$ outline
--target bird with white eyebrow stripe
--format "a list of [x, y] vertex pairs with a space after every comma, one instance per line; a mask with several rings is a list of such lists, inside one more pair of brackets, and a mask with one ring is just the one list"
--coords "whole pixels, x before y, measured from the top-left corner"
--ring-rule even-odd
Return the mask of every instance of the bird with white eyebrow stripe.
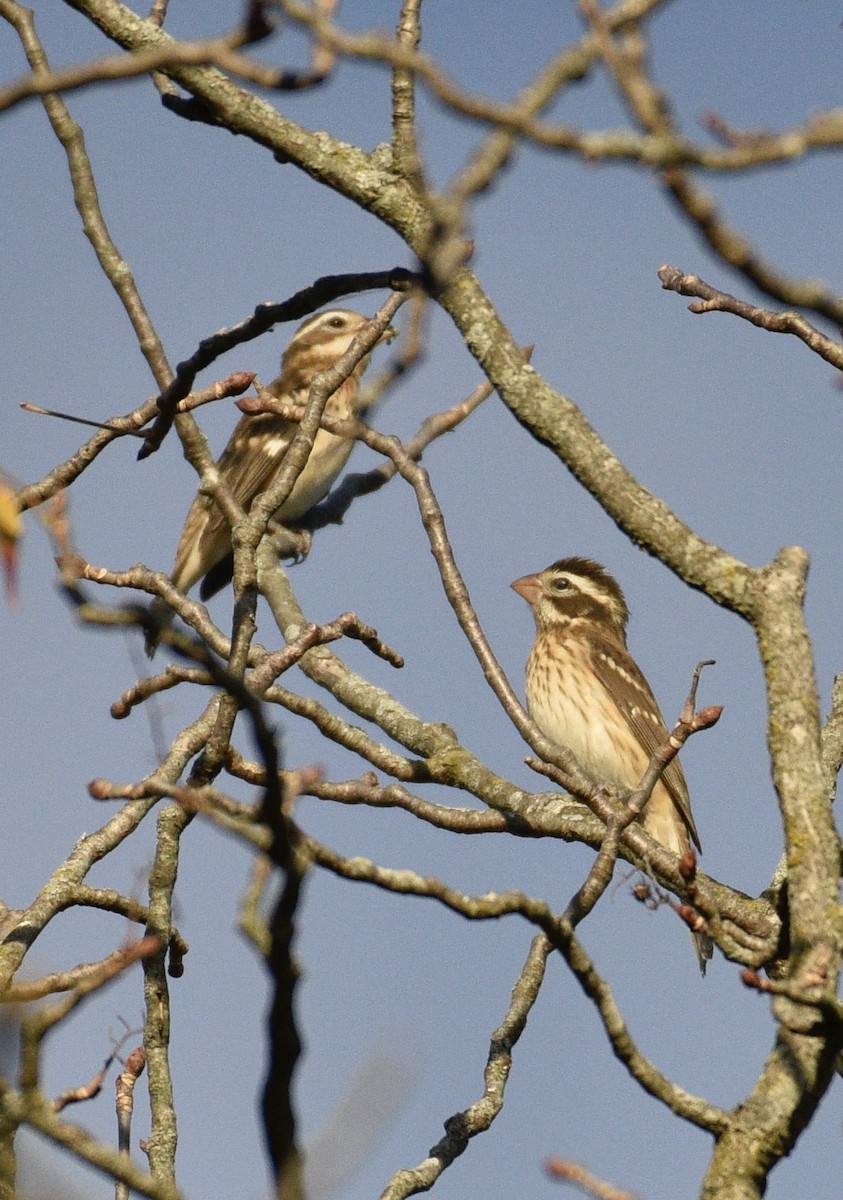
[[[510, 586], [531, 605], [537, 632], [526, 666], [527, 707], [534, 722], [549, 740], [572, 751], [576, 758], [599, 782], [632, 789], [640, 783], [654, 751], [668, 738], [668, 731], [653, 692], [627, 647], [626, 629], [629, 613], [620, 585], [601, 565], [587, 558], [573, 557], [559, 560], [539, 573], [522, 577]], [[649, 835], [680, 857], [694, 845], [701, 850], [684, 773], [677, 757], [666, 766], [642, 812], [641, 822]], [[714, 948], [705, 933], [692, 933], [702, 975]]]
[[[235, 501], [247, 512], [255, 498], [271, 485], [283, 463], [288, 448], [298, 428], [298, 423], [271, 412], [241, 417], [216, 465]], [[333, 309], [309, 317], [295, 332], [282, 357], [280, 374], [265, 389], [284, 404], [303, 405], [315, 377], [334, 366], [369, 319], [351, 310]], [[199, 493], [191, 505], [179, 540], [171, 582], [185, 593], [201, 578], [200, 597], [207, 600], [223, 587], [232, 577], [232, 552], [230, 526], [212, 497]], [[297, 521], [327, 495], [351, 453], [353, 441], [321, 429], [316, 433], [311, 452], [286, 501], [273, 515], [281, 523]], [[324, 412], [334, 419], [349, 420], [363, 412], [360, 381], [371, 357], [367, 353], [328, 400]], [[147, 635], [146, 650], [150, 658], [155, 652], [161, 629], [173, 615], [163, 601], [156, 600], [151, 609], [158, 628]], [[379, 339], [382, 343], [397, 335], [391, 327]]]

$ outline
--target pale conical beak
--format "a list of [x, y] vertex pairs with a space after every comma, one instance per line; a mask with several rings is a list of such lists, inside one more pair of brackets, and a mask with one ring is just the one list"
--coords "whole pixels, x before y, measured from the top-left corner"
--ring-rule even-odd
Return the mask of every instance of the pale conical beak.
[[378, 344], [383, 343], [388, 343], [399, 336], [399, 331], [392, 326], [388, 326], [387, 328], [378, 340]]
[[519, 578], [509, 586], [532, 606], [536, 605], [540, 599], [543, 593], [543, 589], [540, 576], [536, 573]]

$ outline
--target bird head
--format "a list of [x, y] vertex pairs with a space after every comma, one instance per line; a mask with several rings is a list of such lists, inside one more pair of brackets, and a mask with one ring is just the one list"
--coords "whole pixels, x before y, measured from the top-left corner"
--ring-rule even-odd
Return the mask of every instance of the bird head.
[[[351, 310], [341, 309], [330, 309], [310, 317], [296, 331], [284, 353], [281, 366], [282, 376], [288, 379], [292, 377], [305, 379], [331, 367], [348, 349], [355, 338], [370, 319]], [[389, 341], [398, 334], [390, 325], [379, 338], [378, 344]], [[296, 387], [294, 382], [288, 386]]]
[[629, 611], [621, 589], [617, 582], [602, 566], [590, 559], [579, 557], [572, 557], [559, 560], [540, 572], [522, 577], [512, 583], [511, 587], [530, 604], [539, 630], [556, 625], [568, 625], [575, 621], [599, 624], [607, 632], [625, 641], [626, 627]]

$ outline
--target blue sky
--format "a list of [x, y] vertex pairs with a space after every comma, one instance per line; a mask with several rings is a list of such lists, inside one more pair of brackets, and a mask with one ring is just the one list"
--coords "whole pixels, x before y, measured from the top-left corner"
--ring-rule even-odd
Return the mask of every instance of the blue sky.
[[[793, 338], [773, 336], [723, 314], [690, 315], [684, 299], [662, 291], [655, 272], [666, 261], [750, 300], [753, 290], [714, 259], [645, 174], [524, 149], [473, 212], [476, 273], [541, 374], [572, 398], [631, 471], [704, 536], [757, 566], [787, 543], [804, 545], [812, 559], [807, 606], [825, 712], [840, 659], [840, 393], [830, 368]], [[531, 616], [508, 582], [565, 554], [591, 554], [621, 579], [632, 611], [630, 643], [669, 718], [678, 713], [697, 659], [718, 660], [703, 678], [700, 701], [725, 705], [722, 721], [683, 752], [707, 873], [754, 894], [768, 883], [782, 846], [766, 751], [762, 677], [751, 632], [632, 546], [551, 454], [528, 437], [496, 397], [425, 456], [461, 568], [492, 645], [517, 688], [532, 637]], [[489, 1037], [503, 1016], [532, 932], [517, 919], [472, 926], [435, 906], [316, 875], [308, 882], [297, 942], [304, 975], [297, 1001], [306, 1048], [297, 1084], [303, 1136], [314, 1140], [366, 1063], [382, 1063], [370, 1088], [393, 1115], [335, 1200], [378, 1195], [393, 1171], [422, 1161], [446, 1118], [479, 1098]], [[68, 105], [84, 129], [105, 216], [175, 364], [204, 336], [328, 273], [413, 265], [395, 234], [244, 139], [179, 120], [162, 109], [150, 83], [136, 82], [73, 94]], [[3, 213], [0, 467], [30, 482], [67, 457], [81, 441], [74, 426], [22, 413], [22, 400], [101, 419], [130, 410], [156, 388], [78, 223], [62, 153], [35, 101], [2, 116]], [[5, 734], [0, 769], [7, 819], [0, 855], [6, 903], [25, 906], [83, 831], [95, 829], [113, 810], [88, 798], [90, 778], [139, 779], [155, 761], [150, 727], [142, 710], [116, 724], [108, 707], [134, 679], [139, 639], [81, 629], [56, 590], [50, 546], [31, 516], [21, 554], [21, 605], [0, 611]], [[540, 1165], [551, 1154], [579, 1158], [601, 1175], [652, 1200], [696, 1195], [710, 1143], [639, 1092], [612, 1057], [595, 1017], [558, 961], [554, 962], [515, 1059], [502, 1116], [436, 1184], [437, 1197], [558, 1195]], [[250, 855], [199, 820], [185, 837], [177, 896], [179, 925], [191, 945], [184, 978], [173, 985], [173, 1071], [180, 1108], [179, 1175], [187, 1197], [265, 1194], [266, 1174], [255, 1103], [261, 1077], [266, 973], [233, 928]], [[325, 530], [290, 579], [309, 617], [324, 621], [352, 608], [408, 660], [401, 674], [345, 644], [343, 657], [427, 719], [452, 723], [465, 744], [508, 779], [537, 789], [520, 741], [489, 691], [444, 599], [410, 490], [398, 482], [353, 506], [342, 527]], [[664, 910], [650, 916], [633, 903], [622, 877], [587, 923], [583, 940], [610, 981], [640, 1047], [685, 1088], [729, 1106], [747, 1093], [772, 1043], [767, 1001], [741, 987], [737, 968], [718, 956], [701, 982], [686, 933]], [[796, 22], [790, 3], [670, 4], [653, 25], [654, 65], [688, 132], [703, 139], [699, 116], [712, 108], [741, 128], [785, 127], [839, 101], [841, 6], [821, 0]], [[305, 829], [342, 851], [436, 875], [468, 893], [521, 888], [562, 907], [587, 870], [592, 852], [550, 841], [457, 837], [421, 827], [408, 816], [303, 800], [297, 813]], [[69, 493], [78, 549], [97, 565], [169, 567], [195, 483], [174, 439], [142, 465], [131, 440], [114, 443]], [[781, 270], [841, 287], [840, 162], [830, 154], [734, 179], [705, 178], [731, 220]], [[424, 6], [424, 45], [464, 87], [508, 98], [580, 27], [571, 5], [535, 3]], [[389, 74], [371, 65], [347, 63], [323, 90], [271, 99], [292, 119], [371, 149], [389, 136]], [[473, 389], [481, 376], [444, 315], [434, 315], [426, 361], [394, 391], [375, 423], [402, 436]], [[78, 1014], [47, 1051], [45, 1089], [52, 1094], [89, 1078], [107, 1051], [107, 1030], [142, 1017], [137, 974]], [[831, 1098], [791, 1158], [773, 1172], [768, 1197], [838, 1197], [842, 1158], [839, 1117]], [[113, 918], [71, 913], [53, 924], [30, 954], [33, 974], [104, 956], [126, 934]], [[477, 142], [479, 130], [421, 98], [422, 146], [433, 179], [444, 184]], [[34, 2], [37, 25], [55, 66], [104, 53], [103, 38], [67, 7]], [[599, 74], [558, 103], [553, 117], [598, 129], [626, 124], [611, 89]], [[92, 874], [91, 882], [143, 896], [155, 828], [152, 823]], [[362, 764], [279, 714], [288, 764], [321, 761], [329, 778], [353, 778]], [[290, 331], [282, 328], [222, 359], [218, 374], [245, 368], [271, 380]], [[205, 35], [233, 24], [240, 6], [210, 1], [172, 10], [173, 32]], [[340, 15], [349, 28], [391, 27], [396, 5], [348, 0]], [[201, 696], [165, 693], [159, 715], [171, 736], [199, 711]], [[223, 446], [235, 414], [223, 403], [199, 414], [216, 450]], [[301, 40], [291, 32], [257, 48], [260, 58], [301, 62]], [[0, 31], [0, 79], [17, 78], [25, 65], [14, 35]], [[110, 1138], [110, 1098], [72, 1115]], [[86, 1194], [107, 1196], [108, 1183], [94, 1178]], [[358, 447], [353, 470], [376, 462]], [[376, 295], [348, 302], [373, 313]], [[224, 621], [225, 594], [211, 608]]]

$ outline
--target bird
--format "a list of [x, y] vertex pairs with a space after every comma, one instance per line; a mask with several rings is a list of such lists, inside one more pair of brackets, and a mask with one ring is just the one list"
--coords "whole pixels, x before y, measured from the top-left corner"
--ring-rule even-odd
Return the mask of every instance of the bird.
[[[312, 315], [297, 328], [282, 356], [280, 373], [265, 389], [284, 404], [303, 405], [316, 376], [334, 366], [370, 319], [352, 310], [336, 308]], [[273, 412], [241, 417], [216, 465], [221, 477], [240, 506], [248, 512], [254, 499], [272, 484], [282, 464], [299, 424]], [[206, 601], [232, 579], [233, 558], [230, 525], [212, 497], [199, 493], [190, 507], [180, 536], [170, 581], [185, 594], [201, 579], [200, 597]], [[287, 499], [272, 516], [283, 524], [294, 523], [327, 495], [351, 453], [354, 440], [320, 429], [315, 436], [311, 452]], [[328, 399], [324, 414], [335, 419], [351, 419], [365, 411], [360, 381], [371, 357], [371, 351], [362, 358], [344, 383]], [[150, 658], [154, 655], [160, 635], [174, 614], [160, 597], [151, 606], [145, 651]], [[378, 340], [385, 343], [397, 334], [390, 326]]]
[[[541, 732], [554, 744], [571, 750], [580, 764], [601, 783], [632, 789], [640, 783], [654, 751], [668, 738], [668, 730], [651, 687], [627, 648], [628, 607], [620, 585], [605, 568], [588, 557], [561, 558], [540, 572], [516, 579], [510, 586], [531, 606], [537, 633], [526, 663], [526, 695], [528, 712]], [[679, 759], [673, 758], [657, 782], [640, 818], [646, 832], [679, 857], [701, 846], [691, 809], [686, 779]], [[691, 932], [702, 975], [714, 950], [707, 934]]]

